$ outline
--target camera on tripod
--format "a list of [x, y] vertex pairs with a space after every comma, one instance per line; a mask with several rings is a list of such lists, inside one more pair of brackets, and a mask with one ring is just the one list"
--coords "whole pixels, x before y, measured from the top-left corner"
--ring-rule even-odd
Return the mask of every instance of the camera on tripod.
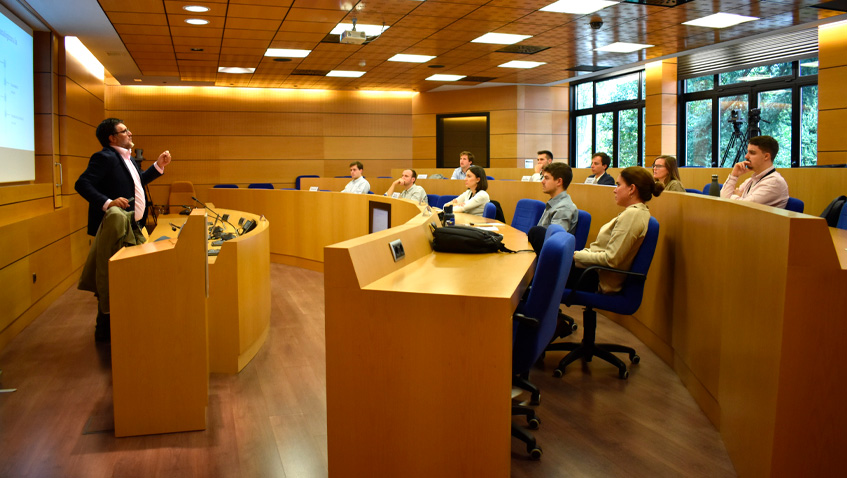
[[741, 124], [744, 122], [739, 116], [739, 112], [740, 111], [732, 109], [730, 113], [730, 118], [726, 121], [736, 126]]

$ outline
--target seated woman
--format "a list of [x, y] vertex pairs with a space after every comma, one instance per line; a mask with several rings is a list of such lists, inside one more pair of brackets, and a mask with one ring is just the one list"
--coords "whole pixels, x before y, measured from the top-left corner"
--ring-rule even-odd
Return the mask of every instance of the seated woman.
[[457, 213], [462, 212], [482, 216], [485, 206], [490, 200], [487, 191], [487, 178], [484, 170], [481, 166], [472, 165], [466, 173], [465, 184], [468, 189], [458, 197], [448, 203], [453, 205], [453, 211]]
[[574, 252], [574, 267], [568, 279], [568, 288], [576, 288], [593, 292], [598, 290], [602, 293], [609, 294], [620, 291], [625, 278], [624, 275], [600, 270], [596, 276], [591, 274], [576, 285], [585, 268], [596, 265], [625, 270], [629, 270], [647, 231], [650, 213], [646, 203], [654, 196], [659, 196], [664, 188], [663, 183], [655, 181], [647, 169], [640, 167], [628, 167], [621, 171], [616, 181], [614, 192], [616, 204], [625, 208], [617, 217], [601, 227], [596, 240], [585, 249]]
[[672, 156], [663, 155], [658, 157], [654, 160], [653, 167], [653, 176], [655, 180], [663, 184], [665, 191], [686, 192], [680, 180], [678, 165], [676, 158]]

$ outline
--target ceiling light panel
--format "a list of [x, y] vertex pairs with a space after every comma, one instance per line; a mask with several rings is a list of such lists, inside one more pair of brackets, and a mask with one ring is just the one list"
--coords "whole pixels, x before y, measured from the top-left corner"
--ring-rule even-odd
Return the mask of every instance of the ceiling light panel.
[[611, 44], [601, 47], [595, 49], [595, 51], [611, 52], [620, 53], [627, 53], [637, 51], [643, 49], [649, 48], [655, 45], [620, 42], [616, 42]]
[[419, 63], [423, 63], [431, 60], [435, 58], [435, 56], [422, 55], [400, 54], [396, 54], [386, 61], [402, 62]]
[[233, 67], [219, 67], [218, 70], [219, 73], [242, 74], [251, 74], [255, 72], [255, 68]]
[[440, 74], [436, 74], [431, 76], [425, 79], [431, 81], [456, 81], [460, 80], [466, 76], [464, 75], [458, 75]]
[[290, 49], [272, 48], [266, 49], [265, 56], [270, 57], [297, 58], [304, 58], [308, 56], [311, 50], [298, 49]]
[[730, 27], [738, 24], [759, 19], [758, 17], [746, 16], [720, 12], [718, 13], [683, 23], [685, 25], [715, 28], [717, 29]]
[[209, 8], [204, 6], [196, 5], [187, 5], [182, 7], [184, 10], [195, 13], [202, 13], [207, 12], [211, 9]]
[[498, 65], [499, 67], [508, 68], [512, 68], [525, 69], [534, 68], [546, 64], [545, 62], [521, 61], [512, 61]]
[[332, 70], [325, 75], [328, 77], [338, 77], [357, 78], [362, 76], [367, 72], [361, 71], [337, 70]]
[[205, 25], [209, 23], [209, 21], [204, 19], [195, 18], [191, 18], [189, 19], [185, 19], [184, 22], [193, 25]]
[[560, 0], [540, 9], [539, 11], [574, 14], [589, 14], [619, 3], [618, 1], [596, 0]]
[[471, 41], [473, 43], [480, 43], [495, 44], [510, 45], [524, 40], [531, 37], [531, 35], [507, 34], [503, 33], [487, 33]]

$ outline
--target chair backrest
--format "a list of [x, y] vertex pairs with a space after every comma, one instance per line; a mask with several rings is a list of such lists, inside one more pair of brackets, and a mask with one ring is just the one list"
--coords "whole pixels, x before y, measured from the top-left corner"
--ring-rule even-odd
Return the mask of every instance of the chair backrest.
[[212, 187], [214, 188], [238, 188], [237, 184], [217, 184]]
[[487, 177], [486, 175], [487, 180], [494, 180], [496, 179], [492, 176], [487, 175]]
[[428, 204], [432, 207], [437, 207], [439, 199], [440, 199], [440, 195], [436, 194], [427, 194], [427, 196]]
[[483, 214], [482, 216], [485, 218], [494, 219], [496, 218], [496, 206], [490, 202], [489, 202], [485, 204]]
[[575, 237], [559, 227], [545, 241], [540, 252], [532, 285], [528, 295], [518, 306], [516, 312], [538, 320], [538, 327], [531, 327], [514, 320], [513, 367], [513, 373], [525, 373], [535, 363], [552, 339], [555, 332], [560, 304], [559, 300], [571, 268], [574, 250]]
[[686, 192], [688, 193], [699, 194], [703, 194], [703, 191], [699, 190], [700, 189], [689, 188], [685, 188]]
[[[630, 271], [642, 274], [646, 276], [650, 268], [657, 245], [659, 230], [659, 222], [653, 217], [651, 217], [648, 224], [648, 228], [644, 239], [633, 261]], [[618, 296], [624, 299], [623, 304], [625, 308], [622, 312], [617, 312], [623, 315], [629, 315], [637, 311], [642, 300], [645, 279], [631, 276], [627, 277]]]
[[842, 207], [839, 219], [836, 225], [837, 228], [847, 230], [847, 206], [843, 207]]
[[578, 219], [575, 232], [574, 230], [575, 242], [575, 250], [581, 250], [585, 248], [587, 243], [591, 222], [591, 215], [586, 211], [578, 210]]
[[195, 202], [192, 197], [196, 197], [194, 186], [190, 181], [174, 181], [171, 185], [168, 200], [168, 206], [169, 214], [175, 214], [183, 210], [179, 205], [193, 205]]
[[444, 205], [456, 198], [457, 197], [459, 197], [455, 195], [441, 195], [438, 201], [437, 207], [441, 209], [443, 209]]
[[252, 183], [248, 185], [249, 190], [250, 189], [274, 189], [274, 188], [273, 184], [269, 183]]
[[804, 202], [801, 200], [793, 197], [789, 197], [786, 205], [785, 209], [793, 212], [804, 213]]
[[335, 176], [335, 178], [352, 178], [352, 176], [348, 175], [346, 176]]
[[544, 212], [545, 203], [541, 201], [533, 199], [528, 199], [524, 198], [519, 200], [516, 206], [515, 212], [511, 224], [512, 227], [527, 233], [529, 229], [536, 225]]
[[[708, 195], [709, 193], [709, 188], [711, 184], [712, 183], [707, 183], [704, 187], [702, 191], [702, 194]], [[718, 183], [718, 187], [722, 189], [723, 183]]]
[[301, 182], [301, 178], [317, 178], [320, 176], [316, 175], [301, 175], [296, 177], [295, 182], [295, 189], [299, 190], [300, 188]]

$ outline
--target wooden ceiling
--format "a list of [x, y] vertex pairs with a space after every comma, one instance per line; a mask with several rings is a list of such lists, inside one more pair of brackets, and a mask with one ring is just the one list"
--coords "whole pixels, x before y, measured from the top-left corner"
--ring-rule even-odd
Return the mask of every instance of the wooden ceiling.
[[[821, 2], [814, 0], [694, 0], [672, 8], [632, 3], [620, 3], [586, 16], [538, 11], [555, 0], [265, 0], [98, 0], [144, 77], [175, 77], [186, 82], [204, 82], [221, 86], [292, 88], [407, 90], [426, 91], [445, 84], [478, 85], [487, 82], [547, 85], [572, 77], [576, 66], [616, 67], [836, 16], [844, 12], [811, 7]], [[354, 17], [358, 23], [390, 26], [380, 37], [363, 46], [326, 41], [329, 33], [338, 23], [350, 23]], [[496, 52], [505, 46], [469, 42], [488, 32], [533, 35], [517, 45], [547, 48], [534, 54]], [[760, 17], [754, 21], [723, 29], [686, 26], [681, 23], [719, 12]], [[312, 49], [308, 57], [279, 62], [263, 55], [268, 48]], [[609, 53], [593, 49], [618, 41], [656, 45], [634, 53]], [[424, 64], [390, 62], [386, 60], [397, 53], [437, 56]], [[366, 71], [360, 79], [305, 75], [303, 71], [320, 74], [333, 70]], [[541, 66], [525, 71], [497, 66], [510, 60], [546, 62]], [[434, 73], [476, 77], [476, 81], [442, 82], [425, 80]], [[254, 74], [218, 74], [218, 67], [255, 67]], [[188, 5], [202, 5], [211, 9], [204, 13], [190, 13], [182, 8]], [[598, 31], [589, 27], [590, 18], [599, 16], [604, 23]], [[209, 24], [197, 26], [184, 22], [190, 18], [208, 19]]]

